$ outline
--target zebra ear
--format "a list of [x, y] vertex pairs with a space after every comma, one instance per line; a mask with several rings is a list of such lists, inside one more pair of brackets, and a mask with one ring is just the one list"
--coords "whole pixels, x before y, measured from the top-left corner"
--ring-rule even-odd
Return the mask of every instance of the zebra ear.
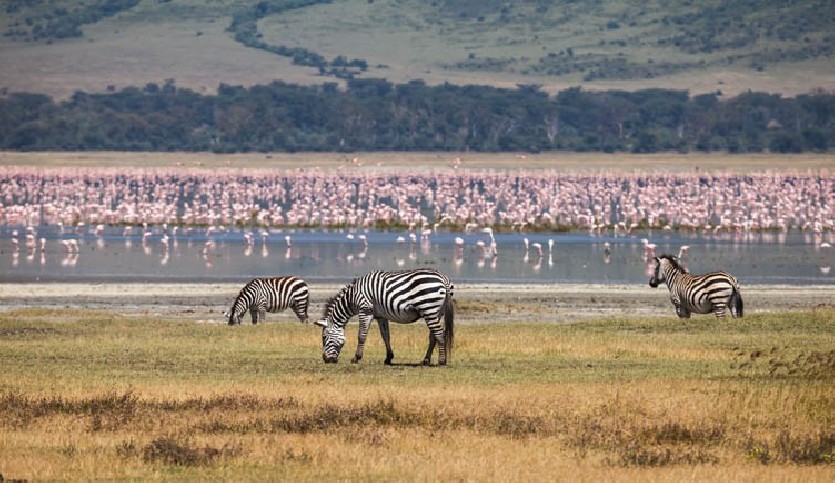
[[325, 319], [321, 319], [314, 322], [314, 324], [320, 326], [324, 328], [327, 328], [327, 322]]
[[224, 310], [222, 313], [222, 316], [225, 317], [229, 317], [229, 312]]

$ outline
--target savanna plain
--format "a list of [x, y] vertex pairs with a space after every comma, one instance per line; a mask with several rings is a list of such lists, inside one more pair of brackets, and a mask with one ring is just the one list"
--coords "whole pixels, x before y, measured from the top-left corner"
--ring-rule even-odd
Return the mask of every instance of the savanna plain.
[[697, 318], [682, 322], [673, 315], [591, 317], [564, 324], [542, 316], [540, 321], [481, 323], [494, 308], [488, 298], [462, 298], [457, 305], [456, 344], [449, 367], [419, 367], [426, 343], [426, 328], [421, 324], [394, 327], [395, 365], [384, 366], [384, 345], [373, 333], [360, 364], [349, 364], [356, 337], [350, 336], [339, 365], [325, 365], [320, 358], [321, 340], [318, 328], [273, 314], [264, 324], [232, 327], [195, 318], [188, 308], [181, 317], [68, 307], [21, 307], [0, 313], [0, 353], [4, 366], [0, 382], [0, 468], [5, 478], [46, 479], [163, 478], [449, 480], [637, 479], [831, 480], [835, 419], [835, 309], [830, 307], [747, 315], [744, 319]]
[[[269, 314], [264, 324], [227, 327], [221, 315], [241, 287], [226, 285], [0, 284], [0, 473], [7, 479], [109, 479], [478, 480], [635, 480], [832, 481], [835, 422], [835, 302], [831, 287], [742, 286], [746, 315], [740, 319], [700, 316], [678, 320], [665, 290], [626, 286], [457, 286], [455, 346], [448, 367], [420, 367], [428, 334], [424, 323], [393, 327], [394, 366], [383, 365], [385, 350], [373, 327], [362, 362], [349, 364], [356, 342], [356, 321], [349, 324], [348, 339], [338, 365], [322, 363], [320, 328], [299, 323], [290, 313]], [[319, 316], [325, 297], [337, 287], [311, 287], [311, 317]]]

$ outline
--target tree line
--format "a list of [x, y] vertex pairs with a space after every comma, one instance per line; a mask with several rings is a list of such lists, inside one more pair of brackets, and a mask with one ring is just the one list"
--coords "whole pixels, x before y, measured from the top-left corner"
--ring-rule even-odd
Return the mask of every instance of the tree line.
[[821, 90], [794, 97], [752, 92], [725, 99], [720, 92], [690, 96], [686, 91], [651, 89], [636, 91], [585, 91], [577, 86], [550, 96], [537, 85], [520, 85], [513, 89], [485, 86], [429, 85], [419, 80], [397, 85], [383, 79], [349, 79], [344, 90], [333, 82], [308, 87], [280, 82], [249, 87], [221, 84], [216, 95], [203, 95], [175, 85], [174, 80], [102, 94], [78, 92], [60, 103], [41, 93], [11, 93], [0, 98], [0, 150], [70, 150], [259, 152], [334, 151], [424, 151], [535, 152], [556, 150], [647, 153], [662, 152], [780, 152], [827, 151], [835, 142], [835, 94]]

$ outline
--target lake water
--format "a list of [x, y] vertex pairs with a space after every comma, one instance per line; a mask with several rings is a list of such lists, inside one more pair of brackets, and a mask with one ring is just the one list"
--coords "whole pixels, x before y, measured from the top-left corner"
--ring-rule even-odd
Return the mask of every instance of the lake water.
[[[835, 260], [835, 248], [820, 247], [821, 242], [832, 242], [833, 234], [816, 235], [809, 233], [759, 233], [747, 235], [687, 233], [660, 230], [617, 237], [584, 233], [536, 234], [505, 233], [495, 234], [498, 256], [486, 256], [477, 242], [490, 243], [486, 233], [436, 233], [412, 243], [408, 233], [364, 232], [366, 247], [357, 232], [334, 230], [271, 229], [265, 239], [257, 230], [236, 230], [207, 234], [205, 228], [165, 233], [158, 227], [145, 237], [139, 228], [126, 235], [122, 227], [108, 227], [100, 235], [90, 231], [63, 233], [56, 226], [37, 227], [34, 247], [26, 247], [24, 227], [0, 227], [0, 282], [241, 282], [257, 276], [297, 275], [311, 282], [343, 283], [374, 269], [397, 269], [429, 266], [443, 271], [458, 283], [584, 283], [647, 284], [649, 268], [642, 238], [657, 245], [655, 253], [678, 253], [682, 244], [690, 247], [686, 261], [692, 274], [721, 269], [728, 270], [744, 284], [835, 285], [835, 276], [829, 269]], [[77, 239], [77, 252], [69, 253], [63, 241]], [[18, 249], [12, 244], [12, 231], [17, 229]], [[464, 240], [463, 249], [455, 245], [457, 236]], [[603, 254], [606, 241], [610, 246], [610, 256]], [[541, 258], [534, 243], [541, 245]], [[529, 249], [525, 248], [524, 238], [529, 239]]]

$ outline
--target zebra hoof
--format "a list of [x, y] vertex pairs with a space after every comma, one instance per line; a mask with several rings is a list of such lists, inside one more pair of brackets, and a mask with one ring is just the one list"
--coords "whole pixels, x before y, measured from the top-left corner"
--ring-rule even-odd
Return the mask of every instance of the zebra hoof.
[[352, 358], [350, 362], [352, 363], [350, 364], [357, 364], [359, 361], [360, 360], [355, 357], [353, 358]]
[[431, 364], [429, 359], [424, 359], [421, 364], [424, 366], [430, 366], [430, 364]]

